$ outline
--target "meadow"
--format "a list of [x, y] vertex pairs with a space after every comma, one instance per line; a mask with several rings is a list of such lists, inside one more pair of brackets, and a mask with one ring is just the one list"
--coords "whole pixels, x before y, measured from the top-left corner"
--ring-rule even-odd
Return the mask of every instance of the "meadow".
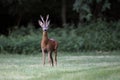
[[63, 52], [59, 52], [58, 55], [58, 65], [53, 67], [49, 66], [48, 62], [46, 59], [46, 64], [44, 67], [42, 64], [41, 57], [41, 53], [40, 53], [36, 55], [29, 55], [21, 54], [23, 55], [15, 54], [0, 54], [0, 80], [120, 80], [120, 57], [119, 52], [79, 52], [75, 53]]

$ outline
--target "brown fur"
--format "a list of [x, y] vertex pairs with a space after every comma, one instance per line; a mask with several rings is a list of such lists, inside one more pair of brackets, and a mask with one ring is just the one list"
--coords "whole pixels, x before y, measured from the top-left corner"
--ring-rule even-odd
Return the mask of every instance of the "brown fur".
[[[48, 39], [48, 36], [47, 31], [43, 31], [43, 34], [41, 42], [41, 46], [43, 57], [43, 65], [45, 65], [45, 53], [48, 52], [48, 60], [51, 65], [54, 66], [54, 63], [55, 61], [55, 65], [57, 65], [57, 52], [58, 42], [52, 39]], [[52, 52], [56, 53], [55, 54], [55, 56], [54, 61], [53, 63]]]

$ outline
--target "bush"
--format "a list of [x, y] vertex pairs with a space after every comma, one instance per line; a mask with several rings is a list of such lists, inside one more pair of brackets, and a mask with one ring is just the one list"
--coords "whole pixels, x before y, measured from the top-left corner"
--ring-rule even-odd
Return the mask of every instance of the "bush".
[[34, 26], [29, 25], [27, 28], [23, 27], [19, 28], [16, 27], [14, 30], [14, 31], [11, 32], [9, 36], [6, 37], [6, 36], [1, 35], [0, 38], [0, 51], [1, 53], [6, 52], [12, 53], [13, 55], [13, 53], [24, 54], [35, 53], [39, 51], [40, 51], [40, 40], [41, 36], [39, 31], [38, 33], [39, 28], [37, 31], [34, 27]]
[[58, 31], [54, 34], [57, 34], [60, 45], [60, 50], [65, 51], [92, 51], [94, 50], [105, 51], [120, 50], [120, 31], [119, 33], [120, 28], [120, 24], [119, 22], [113, 23], [109, 23], [101, 21], [99, 21], [95, 23], [91, 23], [88, 25], [89, 24], [85, 25], [80, 25], [76, 28], [69, 28], [71, 26], [68, 26], [68, 28], [61, 29], [58, 29], [61, 31]]
[[[50, 39], [52, 37], [59, 41], [59, 46], [58, 50], [61, 51], [92, 51], [96, 50], [101, 51], [105, 51], [120, 50], [120, 22], [118, 22], [112, 23], [114, 22], [109, 23], [101, 21], [99, 21], [95, 23], [86, 24], [82, 25], [78, 25], [77, 28], [73, 28], [76, 26], [72, 25], [67, 25], [67, 26], [63, 28], [59, 28], [53, 29], [50, 28], [48, 32], [49, 34]], [[8, 52], [14, 54], [12, 53], [27, 54], [35, 54], [41, 51], [40, 46], [40, 42], [42, 34], [42, 30], [40, 29], [35, 29], [34, 26], [30, 25], [26, 28], [22, 27], [20, 28], [15, 28], [14, 31], [11, 32], [9, 36], [6, 37], [6, 36], [1, 35], [0, 38], [0, 53]]]

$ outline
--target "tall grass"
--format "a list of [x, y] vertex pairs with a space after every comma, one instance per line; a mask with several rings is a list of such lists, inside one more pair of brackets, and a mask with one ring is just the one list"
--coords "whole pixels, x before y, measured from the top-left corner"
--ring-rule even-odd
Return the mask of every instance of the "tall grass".
[[[87, 24], [75, 26], [73, 25], [67, 25], [63, 28], [58, 28], [52, 29], [54, 28], [50, 27], [48, 33], [50, 38], [54, 38], [59, 41], [59, 46], [58, 50], [61, 51], [107, 51], [120, 50], [120, 21], [112, 23], [114, 22], [109, 23], [102, 21], [97, 21], [95, 24], [95, 22]], [[7, 53], [7, 52], [11, 53], [28, 54], [30, 53], [35, 54], [35, 53], [40, 51], [40, 42], [42, 34], [42, 30], [40, 28], [38, 29], [34, 28], [36, 27], [32, 25], [28, 25], [28, 27], [24, 27], [18, 28], [17, 27], [10, 32], [9, 36], [0, 35], [0, 52], [3, 53]]]

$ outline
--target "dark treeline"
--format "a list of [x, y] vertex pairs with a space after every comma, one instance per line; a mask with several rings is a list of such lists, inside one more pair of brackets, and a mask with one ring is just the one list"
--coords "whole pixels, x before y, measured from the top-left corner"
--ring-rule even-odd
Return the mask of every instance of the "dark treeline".
[[108, 21], [118, 21], [120, 18], [120, 0], [0, 0], [0, 34], [7, 34], [9, 29], [11, 29], [15, 26], [19, 26], [19, 27], [23, 25], [26, 26], [30, 23], [34, 24], [37, 28], [38, 24], [37, 21], [39, 17], [40, 14], [44, 16], [48, 14], [50, 15], [52, 25], [57, 25], [57, 27], [60, 27], [65, 24], [76, 24], [80, 23], [82, 24], [88, 22], [94, 21], [98, 19], [102, 19]]

